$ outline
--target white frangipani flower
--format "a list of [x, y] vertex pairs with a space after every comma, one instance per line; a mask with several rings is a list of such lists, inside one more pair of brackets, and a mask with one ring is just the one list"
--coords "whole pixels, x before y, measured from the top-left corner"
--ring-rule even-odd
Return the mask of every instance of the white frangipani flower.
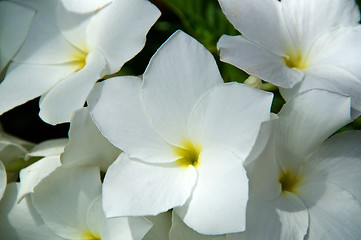
[[251, 240], [271, 240], [275, 239], [286, 240], [290, 239], [299, 240], [307, 239], [312, 240], [326, 239], [331, 240], [347, 239], [354, 240], [361, 238], [361, 179], [360, 175], [361, 167], [361, 131], [355, 131], [338, 134], [325, 141], [332, 133], [350, 121], [350, 98], [323, 90], [311, 90], [299, 95], [284, 105], [278, 119], [264, 123], [261, 128], [260, 133], [252, 152], [245, 164], [250, 184], [245, 237]]
[[8, 1], [0, 1], [0, 14], [1, 18], [0, 25], [0, 74], [8, 63], [14, 56], [18, 51], [23, 43], [28, 33], [29, 28], [35, 13], [33, 9], [25, 7], [16, 3]]
[[[144, 74], [144, 83], [138, 78], [129, 76], [113, 78], [98, 84], [89, 100], [89, 105], [93, 119], [104, 136], [112, 143], [125, 152], [109, 167], [104, 181], [103, 194], [103, 207], [107, 217], [134, 215], [155, 215], [173, 208], [188, 226], [203, 234], [219, 234], [242, 231], [245, 226], [245, 208], [248, 197], [248, 181], [243, 166], [243, 161], [250, 151], [255, 141], [261, 122], [269, 119], [272, 94], [260, 91], [245, 85], [236, 83], [224, 84], [212, 55], [199, 43], [179, 30], [169, 38], [152, 58]], [[235, 189], [242, 189], [241, 193]]]
[[106, 172], [107, 168], [112, 164], [121, 152], [122, 151], [113, 145], [101, 134], [91, 118], [88, 108], [83, 108], [76, 111], [71, 120], [69, 135], [69, 144], [65, 148], [61, 156], [61, 161], [62, 165], [70, 167], [75, 166], [99, 166], [101, 171]]
[[151, 227], [151, 223], [143, 217], [127, 217], [106, 219], [104, 215], [101, 203], [101, 183], [98, 167], [74, 167], [70, 168], [64, 167], [60, 167], [39, 183], [32, 194], [32, 201], [36, 210], [43, 220], [46, 226], [59, 236], [65, 239], [94, 240], [141, 240], [146, 233]]
[[0, 114], [41, 95], [40, 104], [40, 117], [45, 121], [52, 124], [70, 121], [72, 112], [83, 107], [87, 97], [96, 82], [105, 75], [117, 72], [125, 62], [134, 57], [144, 46], [147, 32], [160, 15], [159, 10], [147, 0], [115, 0], [103, 7], [86, 14], [79, 14], [78, 7], [91, 6], [84, 4], [66, 4], [68, 8], [77, 8], [73, 11], [69, 11], [62, 6], [62, 1], [54, 0], [18, 0], [17, 2], [36, 9], [37, 13], [31, 25], [27, 39], [9, 67], [5, 80], [0, 85]]
[[287, 101], [298, 93], [314, 88], [320, 88], [352, 96], [352, 107], [357, 115], [361, 110], [361, 41], [358, 41], [361, 37], [360, 15], [358, 7], [354, 0], [300, 0], [296, 1], [286, 0], [281, 1], [275, 0], [219, 0], [222, 9], [229, 20], [243, 36], [222, 36], [218, 43], [221, 54], [221, 60], [234, 65], [250, 74], [281, 87], [281, 92]]

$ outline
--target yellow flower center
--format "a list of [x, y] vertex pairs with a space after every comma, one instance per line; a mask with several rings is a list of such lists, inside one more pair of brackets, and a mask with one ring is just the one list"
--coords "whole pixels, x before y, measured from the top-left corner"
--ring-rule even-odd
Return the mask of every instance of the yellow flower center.
[[279, 179], [279, 183], [281, 184], [281, 188], [283, 193], [285, 192], [289, 192], [296, 193], [297, 187], [300, 181], [300, 177], [296, 176], [298, 175], [288, 171], [285, 172], [281, 172]]
[[297, 68], [302, 70], [308, 66], [308, 63], [306, 59], [304, 59], [304, 58], [300, 52], [301, 51], [291, 51], [287, 54], [288, 58], [283, 56], [283, 59], [285, 63], [285, 65], [289, 67], [290, 68]]
[[83, 238], [81, 239], [88, 240], [101, 240], [101, 236], [99, 234], [95, 234], [91, 232], [87, 231], [85, 233], [84, 231]]
[[200, 153], [202, 149], [199, 145], [195, 144], [188, 140], [185, 140], [182, 145], [182, 147], [176, 147], [174, 151], [175, 153], [179, 158], [176, 162], [178, 165], [185, 168], [191, 166], [196, 167], [200, 164], [199, 157]]
[[86, 58], [88, 54], [89, 53], [80, 51], [78, 52], [73, 54], [72, 57], [74, 59], [72, 63], [73, 63], [75, 69], [75, 73], [76, 72], [82, 69], [86, 64]]

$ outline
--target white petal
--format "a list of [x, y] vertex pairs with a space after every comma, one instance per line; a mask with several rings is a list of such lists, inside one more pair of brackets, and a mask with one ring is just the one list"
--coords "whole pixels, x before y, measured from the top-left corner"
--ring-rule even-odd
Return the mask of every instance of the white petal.
[[41, 180], [47, 176], [52, 172], [58, 167], [61, 165], [59, 157], [46, 157], [25, 168], [21, 170], [19, 175], [20, 177], [20, 185], [19, 190], [18, 197], [17, 201], [19, 202], [28, 194], [33, 192], [33, 190], [38, 184]]
[[[143, 217], [128, 217], [128, 223], [130, 230], [131, 237], [128, 239], [141, 240], [142, 240], [146, 233], [148, 232], [152, 225], [152, 223], [145, 218]], [[115, 222], [112, 224], [114, 229], [115, 228], [116, 228], [118, 224]], [[119, 240], [126, 239], [124, 238], [120, 238]]]
[[0, 85], [0, 113], [3, 113], [11, 109], [37, 97], [45, 93], [57, 83], [74, 72], [74, 66], [66, 64], [62, 65], [47, 65], [19, 64], [14, 63], [9, 66], [8, 72], [4, 80]]
[[[90, 49], [98, 48], [102, 51], [107, 61], [110, 71], [109, 73], [115, 73], [121, 68], [124, 63], [134, 57], [144, 46], [147, 33], [151, 27], [160, 16], [160, 12], [153, 4], [148, 1], [142, 0], [134, 0], [130, 1], [126, 0], [113, 0], [113, 2], [94, 16], [88, 27], [87, 34], [88, 45]], [[113, 51], [116, 47], [117, 51]]]
[[134, 216], [155, 215], [168, 210], [174, 207], [183, 205], [190, 196], [196, 181], [197, 175], [195, 170], [191, 167], [184, 169], [180, 167], [169, 164], [160, 164], [156, 165], [143, 163], [136, 160], [130, 159], [123, 153], [118, 158], [109, 168], [105, 177], [103, 187], [103, 207], [106, 217], [129, 216]]
[[69, 168], [63, 167], [58, 169], [42, 180], [34, 190], [32, 197], [34, 206], [44, 221], [47, 226], [60, 236], [67, 238], [74, 239], [81, 238], [88, 229], [86, 220], [87, 218], [88, 209], [93, 201], [101, 194], [101, 183], [99, 173], [99, 169], [95, 167], [93, 168]]
[[187, 122], [192, 109], [195, 104], [200, 98], [204, 94], [211, 88], [218, 83], [223, 83], [222, 79], [214, 59], [210, 52], [203, 47], [200, 43], [188, 35], [181, 31], [177, 31], [166, 41], [152, 58], [144, 74], [143, 97], [143, 102], [146, 110], [149, 114], [152, 121], [155, 127], [165, 139], [173, 144], [180, 144], [186, 133]]
[[[84, 14], [86, 13], [80, 14], [82, 13], [74, 12], [70, 11], [59, 2], [58, 6], [57, 4], [56, 15], [57, 25], [60, 31], [64, 38], [79, 49], [85, 53], [89, 53], [92, 49], [88, 49], [87, 42], [87, 28], [89, 23], [94, 15], [94, 13]], [[71, 1], [75, 4], [80, 3], [80, 1]]]
[[83, 107], [87, 97], [93, 88], [96, 81], [100, 79], [102, 70], [105, 68], [105, 60], [102, 54], [98, 51], [94, 51], [89, 53], [86, 59], [87, 63], [84, 67], [53, 87], [47, 94], [41, 97], [40, 104], [40, 111], [39, 116], [46, 122], [52, 124], [56, 124], [64, 122], [69, 122], [74, 111]]
[[9, 1], [0, 1], [0, 15], [2, 20], [0, 22], [0, 73], [17, 52], [23, 43], [28, 33], [29, 28], [35, 13], [34, 10], [30, 9]]
[[7, 182], [7, 177], [5, 168], [2, 162], [0, 160], [0, 200], [1, 200], [5, 191], [6, 186]]
[[130, 217], [110, 218], [106, 219], [103, 211], [102, 204], [102, 199], [100, 195], [98, 198], [96, 198], [89, 208], [87, 219], [88, 227], [90, 232], [95, 236], [99, 236], [103, 240], [142, 240], [143, 236], [148, 232], [152, 225], [150, 222], [143, 217]]
[[103, 239], [105, 239], [104, 235], [105, 235], [109, 234], [107, 233], [106, 224], [105, 225], [106, 220], [102, 206], [102, 197], [100, 194], [89, 206], [87, 214], [87, 226], [89, 230], [94, 236], [98, 236], [102, 238]]
[[147, 233], [143, 239], [144, 240], [169, 240], [169, 233], [172, 223], [171, 218], [172, 220], [172, 212], [168, 211], [155, 216], [147, 216], [146, 218], [151, 221], [153, 225], [149, 232]]
[[81, 13], [85, 13], [98, 11], [99, 10], [106, 5], [112, 2], [112, 0], [80, 0], [76, 1], [70, 0], [61, 0], [61, 1], [66, 9], [70, 11]]
[[176, 213], [180, 216], [187, 225], [196, 231], [203, 234], [219, 234], [243, 231], [245, 227], [245, 214], [248, 197], [248, 179], [244, 168], [241, 159], [227, 149], [223, 148], [215, 148], [213, 149], [207, 149], [203, 150], [200, 156], [200, 163], [197, 167], [198, 179], [191, 198], [185, 206], [175, 208]]
[[351, 115], [353, 119], [359, 117], [361, 110], [361, 96], [360, 81], [357, 77], [342, 69], [338, 67], [330, 65], [318, 65], [309, 69], [311, 73], [316, 75], [306, 74], [302, 82], [291, 89], [280, 89], [282, 96], [288, 101], [299, 94], [308, 90], [313, 89], [322, 89], [342, 94], [351, 96]]
[[173, 211], [172, 218], [172, 226], [169, 233], [169, 240], [189, 240], [193, 239], [200, 240], [212, 240], [216, 237], [213, 235], [204, 235], [197, 232], [192, 229], [186, 225], [184, 223], [177, 214]]
[[[310, 65], [316, 67], [319, 65], [330, 65], [335, 66], [342, 69], [347, 72], [354, 75], [359, 78], [358, 84], [360, 83], [361, 73], [360, 66], [361, 56], [361, 44], [359, 40], [361, 37], [361, 26], [357, 26], [353, 27], [342, 27], [338, 28], [333, 31], [328, 32], [317, 38], [316, 42], [313, 45], [309, 53], [309, 57]], [[319, 75], [310, 70], [304, 69], [309, 73], [318, 76], [323, 77], [323, 75]], [[330, 74], [329, 78], [335, 78]]]
[[56, 16], [56, 8], [59, 1], [53, 0], [28, 0], [19, 2], [36, 10], [36, 13], [30, 27], [29, 33], [22, 47], [13, 60], [19, 63], [46, 64], [58, 64], [73, 61], [74, 54], [75, 56], [81, 52], [68, 42], [61, 34], [57, 25]]
[[328, 138], [331, 134], [350, 121], [350, 98], [345, 96], [322, 90], [311, 90], [299, 95], [292, 100], [285, 104], [279, 114], [277, 130], [277, 139], [278, 159], [281, 165], [284, 170], [296, 170], [301, 161], [305, 159], [318, 145]]
[[278, 86], [289, 88], [302, 80], [304, 73], [298, 69], [294, 68], [292, 69], [286, 66], [283, 58], [251, 42], [242, 36], [231, 36], [223, 35], [217, 44], [218, 49], [220, 49], [220, 57], [222, 61], [229, 63], [243, 70], [249, 74], [257, 77]]
[[346, 131], [348, 132], [343, 132], [334, 136], [321, 145], [319, 148], [314, 151], [302, 166], [300, 175], [303, 176], [304, 181], [325, 181], [336, 185], [348, 191], [361, 202], [361, 174], [360, 176], [361, 168], [361, 131]]
[[35, 144], [31, 142], [27, 141], [7, 133], [3, 132], [3, 130], [0, 124], [0, 142], [1, 142], [0, 146], [1, 148], [2, 143], [7, 142], [17, 145], [18, 147], [23, 149], [24, 152], [31, 150], [34, 146]]
[[300, 239], [304, 239], [304, 237], [307, 233], [309, 222], [309, 218], [306, 206], [304, 204], [301, 199], [294, 194], [290, 193], [286, 193], [281, 195], [276, 199], [272, 201], [266, 201], [250, 199], [247, 206], [246, 239], [259, 240], [277, 239], [281, 240]]
[[88, 108], [83, 108], [75, 112], [72, 118], [69, 133], [69, 144], [65, 148], [64, 152], [61, 157], [62, 164], [69, 166], [99, 166], [101, 171], [105, 171], [117, 157], [121, 151], [110, 143], [100, 132], [94, 123], [91, 117]]
[[96, 88], [88, 101], [92, 117], [102, 133], [110, 142], [127, 153], [131, 157], [137, 158], [147, 162], [170, 162], [174, 161], [178, 158], [174, 153], [174, 147], [169, 144], [162, 139], [152, 126], [150, 121], [144, 110], [141, 100], [141, 79], [134, 77], [116, 77], [97, 84]]
[[202, 145], [202, 148], [206, 148], [219, 145], [223, 145], [231, 148], [237, 152], [243, 159], [248, 155], [256, 139], [262, 121], [270, 120], [270, 110], [273, 94], [257, 90], [249, 86], [237, 83], [231, 83], [216, 86], [202, 97], [192, 111], [189, 122], [188, 128], [190, 139]]
[[360, 231], [361, 227], [361, 203], [354, 198], [350, 193], [341, 188], [329, 183], [321, 182], [314, 182], [301, 186], [299, 195], [300, 197], [308, 208], [310, 219], [309, 230], [307, 239], [313, 240], [324, 239], [334, 240], [345, 239], [361, 239], [361, 233]]
[[360, 19], [360, 15], [358, 7], [354, 0], [304, 0], [300, 1], [290, 0], [284, 0], [282, 3], [282, 12], [289, 32], [296, 46], [306, 50], [313, 42], [318, 35], [331, 30], [333, 28], [344, 25], [355, 25], [359, 23]]
[[281, 185], [279, 182], [279, 178], [281, 170], [279, 165], [278, 160], [275, 155], [276, 148], [275, 147], [275, 136], [274, 131], [276, 123], [276, 119], [272, 121], [264, 122], [261, 127], [257, 140], [253, 148], [251, 153], [247, 159], [245, 163], [245, 167], [247, 171], [247, 175], [249, 178], [249, 186], [250, 190], [249, 194], [250, 198], [254, 199], [271, 200], [275, 199], [281, 192]]
[[35, 157], [51, 157], [49, 156], [59, 157], [60, 155], [64, 150], [65, 145], [69, 142], [67, 138], [60, 138], [58, 139], [52, 139], [44, 141], [40, 143], [35, 146], [31, 150], [26, 156], [26, 158]]
[[3, 198], [0, 202], [0, 239], [17, 240], [50, 240], [48, 239], [57, 240], [65, 240], [54, 233], [48, 228], [46, 226], [41, 218], [33, 206], [29, 197], [27, 197], [21, 202], [17, 205], [17, 198], [18, 188], [16, 183], [10, 183], [7, 187], [6, 192]]
[[14, 144], [6, 142], [4, 143], [0, 141], [0, 162], [1, 160], [5, 167], [6, 166], [10, 165], [12, 162], [20, 159], [24, 159], [26, 152], [21, 146]]
[[250, 40], [259, 44], [277, 54], [284, 55], [283, 49], [286, 46], [292, 45], [292, 43], [282, 15], [281, 7], [282, 3], [274, 0], [244, 0], [240, 1], [236, 0], [219, 0], [222, 9], [226, 16], [237, 29]]
[[119, 218], [111, 218], [107, 219], [107, 231], [102, 239], [107, 240], [142, 240], [146, 233], [148, 232], [152, 225], [150, 222], [143, 217], [123, 217]]

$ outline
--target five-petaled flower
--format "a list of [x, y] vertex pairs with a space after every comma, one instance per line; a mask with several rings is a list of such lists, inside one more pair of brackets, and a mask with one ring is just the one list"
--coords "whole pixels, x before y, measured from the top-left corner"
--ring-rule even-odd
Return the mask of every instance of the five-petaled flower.
[[238, 83], [224, 84], [212, 55], [199, 43], [185, 33], [178, 31], [168, 39], [152, 58], [143, 76], [143, 82], [137, 77], [120, 77], [106, 80], [95, 87], [94, 92], [90, 97], [89, 104], [94, 121], [106, 138], [125, 152], [108, 168], [103, 187], [103, 200], [104, 210], [107, 217], [134, 215], [155, 215], [173, 208], [188, 226], [203, 234], [219, 234], [244, 230], [245, 222], [245, 208], [248, 197], [248, 181], [243, 165], [243, 161], [250, 151], [255, 141], [261, 122], [270, 119], [270, 107], [273, 95]]
[[221, 60], [236, 66], [250, 74], [280, 87], [282, 96], [287, 100], [301, 92], [315, 88], [324, 89], [352, 96], [351, 100], [354, 117], [358, 116], [361, 111], [361, 32], [359, 8], [354, 0], [299, 0], [295, 1], [261, 0], [219, 0], [222, 9], [228, 19], [243, 36], [222, 36], [218, 43], [221, 55]]
[[[19, 0], [20, 3], [30, 7], [36, 9], [36, 14], [31, 25], [27, 39], [9, 67], [5, 80], [0, 84], [0, 113], [3, 113], [34, 98], [41, 96], [40, 103], [40, 116], [45, 122], [56, 124], [70, 121], [71, 116], [74, 111], [83, 107], [87, 97], [96, 82], [105, 75], [117, 72], [125, 62], [134, 57], [144, 46], [147, 32], [160, 15], [159, 9], [146, 0], [114, 0], [110, 3], [101, 5], [101, 9], [96, 9], [88, 13], [80, 13], [79, 9], [82, 5], [70, 3], [64, 0], [66, 9], [60, 0]], [[75, 11], [70, 11], [73, 6]]]
[[283, 240], [292, 239], [296, 240], [309, 239], [361, 239], [361, 191], [360, 173], [361, 169], [361, 131], [352, 131], [338, 134], [326, 140], [332, 133], [350, 121], [350, 98], [323, 90], [309, 90], [286, 103], [279, 114], [279, 118], [263, 123], [256, 144], [245, 164], [250, 183], [245, 237], [254, 240], [278, 239]]

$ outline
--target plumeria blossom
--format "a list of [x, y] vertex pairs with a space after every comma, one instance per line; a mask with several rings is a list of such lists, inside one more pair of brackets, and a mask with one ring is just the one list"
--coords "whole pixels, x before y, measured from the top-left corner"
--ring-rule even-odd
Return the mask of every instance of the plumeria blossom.
[[117, 72], [125, 62], [134, 57], [144, 46], [147, 32], [160, 15], [159, 10], [147, 0], [113, 0], [110, 4], [101, 5], [101, 9], [97, 9], [86, 14], [82, 14], [77, 11], [80, 6], [86, 7], [86, 4], [69, 4], [69, 1], [64, 1], [68, 9], [75, 7], [74, 11], [70, 11], [65, 8], [60, 0], [18, 0], [18, 2], [37, 10], [26, 40], [10, 66], [4, 81], [0, 84], [0, 114], [41, 95], [39, 116], [45, 121], [52, 124], [70, 121], [72, 112], [83, 107], [87, 97], [96, 82], [105, 75]]
[[261, 122], [270, 118], [270, 107], [273, 95], [242, 84], [234, 83], [224, 84], [212, 55], [199, 43], [181, 31], [177, 31], [162, 46], [152, 58], [143, 76], [143, 82], [137, 77], [126, 76], [109, 79], [97, 85], [88, 101], [92, 117], [102, 133], [109, 141], [125, 152], [108, 168], [103, 187], [103, 205], [106, 217], [156, 215], [172, 208], [188, 226], [203, 234], [222, 234], [226, 232], [236, 232], [244, 229], [245, 208], [248, 197], [248, 181], [242, 163], [254, 144]]
[[65, 148], [61, 156], [61, 161], [62, 165], [70, 167], [77, 166], [98, 166], [102, 172], [106, 172], [107, 168], [112, 164], [121, 152], [121, 150], [117, 148], [108, 141], [100, 132], [94, 123], [90, 115], [88, 108], [83, 108], [75, 111], [71, 121], [69, 135], [69, 142]]
[[[360, 174], [361, 168], [361, 131], [353, 131], [341, 133], [326, 140], [332, 133], [350, 121], [350, 98], [323, 90], [311, 90], [299, 95], [284, 105], [277, 119], [266, 122], [262, 125], [259, 136], [254, 147], [245, 164], [250, 183], [245, 236], [249, 239], [255, 240], [280, 239], [308, 240], [329, 239], [361, 239], [361, 233], [361, 180]], [[238, 239], [235, 234], [231, 239]]]
[[123, 240], [141, 240], [146, 233], [151, 227], [151, 223], [143, 217], [128, 217], [106, 219], [104, 215], [101, 203], [101, 183], [98, 167], [74, 167], [70, 168], [64, 167], [60, 167], [42, 181], [35, 189], [32, 195], [32, 200], [35, 208], [48, 227], [56, 234], [66, 239]]
[[17, 52], [23, 43], [28, 33], [29, 28], [35, 13], [33, 9], [28, 8], [10, 1], [0, 1], [0, 14], [1, 18], [0, 25], [0, 74], [4, 68]]
[[9, 239], [76, 239], [83, 240], [141, 240], [146, 233], [151, 227], [151, 223], [142, 217], [129, 217], [105, 219], [101, 204], [101, 184], [99, 172], [99, 168], [95, 167], [89, 167], [73, 168], [61, 167], [42, 180], [31, 195], [27, 195], [24, 200], [16, 204], [16, 186], [12, 186], [1, 204], [0, 217], [1, 227], [0, 236]]
[[221, 55], [221, 60], [234, 65], [250, 74], [281, 87], [281, 93], [287, 101], [298, 93], [314, 88], [320, 88], [352, 96], [352, 107], [357, 115], [361, 110], [361, 44], [359, 40], [361, 36], [360, 15], [358, 6], [354, 0], [300, 0], [296, 1], [286, 0], [281, 1], [275, 0], [219, 0], [222, 9], [228, 19], [243, 36], [222, 36], [218, 43]]

